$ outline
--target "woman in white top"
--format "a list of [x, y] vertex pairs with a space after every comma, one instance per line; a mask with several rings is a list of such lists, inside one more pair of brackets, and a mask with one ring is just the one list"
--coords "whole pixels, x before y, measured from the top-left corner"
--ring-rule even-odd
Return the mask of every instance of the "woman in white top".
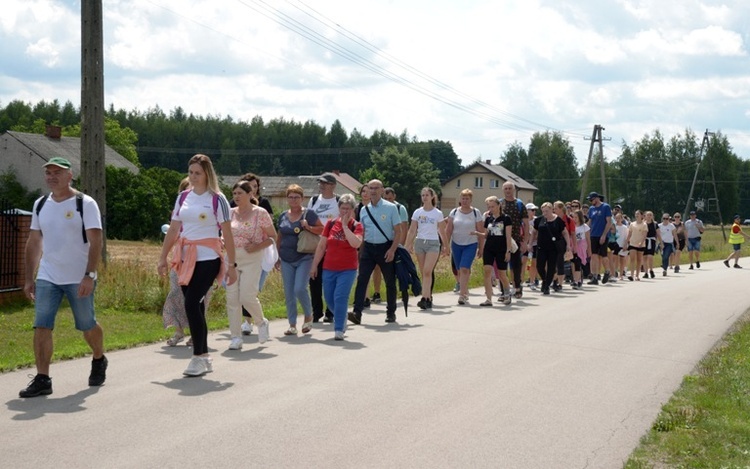
[[628, 256], [629, 252], [627, 248], [627, 238], [629, 233], [628, 226], [623, 223], [624, 219], [622, 213], [618, 212], [615, 216], [616, 241], [620, 249], [614, 260], [616, 262], [615, 267], [619, 275], [619, 280], [623, 280], [627, 269]]
[[662, 223], [658, 225], [657, 236], [658, 242], [660, 243], [662, 254], [662, 260], [663, 276], [667, 276], [667, 271], [669, 264], [670, 257], [674, 251], [674, 244], [676, 228], [670, 221], [670, 216], [668, 213], [664, 213], [662, 217]]
[[465, 189], [460, 192], [459, 206], [451, 211], [446, 222], [446, 238], [451, 240], [451, 249], [454, 265], [458, 271], [459, 289], [459, 297], [458, 304], [463, 305], [468, 302], [468, 286], [471, 269], [474, 259], [482, 255], [485, 238], [478, 238], [475, 232], [484, 232], [484, 222], [481, 212], [471, 205], [473, 196], [472, 190]]
[[445, 219], [441, 211], [436, 208], [437, 198], [435, 191], [428, 187], [424, 187], [421, 192], [422, 207], [414, 211], [411, 224], [407, 235], [405, 248], [416, 255], [422, 276], [422, 298], [417, 305], [422, 309], [432, 309], [432, 289], [434, 285], [434, 269], [441, 252], [448, 254], [447, 238], [445, 234]]
[[[178, 280], [185, 298], [185, 308], [193, 341], [193, 358], [183, 374], [189, 376], [199, 376], [212, 371], [212, 360], [209, 355], [204, 298], [214, 282], [221, 283], [225, 279], [228, 286], [237, 281], [235, 252], [230, 221], [230, 208], [226, 197], [220, 192], [217, 178], [209, 157], [198, 153], [189, 160], [188, 175], [192, 189], [179, 195], [175, 205], [171, 222], [165, 238], [157, 268], [160, 275], [167, 275], [167, 255], [174, 245], [175, 251], [171, 264], [178, 273]], [[225, 244], [221, 240], [219, 230], [223, 233]], [[226, 264], [223, 252], [226, 248]]]

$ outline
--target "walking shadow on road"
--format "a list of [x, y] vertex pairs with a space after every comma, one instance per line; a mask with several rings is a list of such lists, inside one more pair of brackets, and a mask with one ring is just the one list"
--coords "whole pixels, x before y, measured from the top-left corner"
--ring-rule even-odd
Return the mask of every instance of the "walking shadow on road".
[[192, 397], [197, 396], [202, 396], [212, 392], [224, 391], [232, 387], [235, 383], [222, 383], [218, 381], [211, 380], [200, 377], [196, 378], [186, 378], [176, 378], [170, 381], [164, 383], [153, 381], [151, 383], [179, 391], [179, 395]]
[[14, 420], [34, 420], [43, 417], [47, 414], [60, 414], [76, 412], [87, 410], [83, 405], [86, 399], [99, 391], [100, 387], [89, 387], [71, 395], [59, 398], [44, 396], [37, 397], [33, 399], [15, 399], [7, 402], [6, 405], [9, 411], [18, 413], [11, 418]]

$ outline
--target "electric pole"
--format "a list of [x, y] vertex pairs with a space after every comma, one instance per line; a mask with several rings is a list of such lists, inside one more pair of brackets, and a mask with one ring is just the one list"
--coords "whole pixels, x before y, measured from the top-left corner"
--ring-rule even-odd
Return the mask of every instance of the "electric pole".
[[[687, 220], [690, 207], [693, 200], [693, 196], [698, 174], [702, 161], [704, 153], [709, 154], [710, 138], [714, 136], [715, 132], [711, 132], [707, 129], [705, 130], [699, 154], [697, 159], [695, 171], [690, 191], [683, 214], [683, 219]], [[716, 211], [718, 215], [724, 241], [726, 241], [726, 235], [724, 229], [724, 225], [719, 203], [718, 192], [715, 179], [713, 164], [713, 158], [708, 155], [711, 173], [711, 177], [714, 194], [714, 198], [716, 201]], [[711, 212], [710, 208], [710, 204], [708, 204], [706, 212]]]
[[101, 212], [103, 233], [102, 260], [106, 264], [106, 180], [104, 150], [105, 146], [104, 123], [103, 58], [103, 27], [102, 0], [83, 0], [81, 4], [81, 180], [82, 190], [96, 201]]
[[[606, 129], [597, 123], [593, 129], [590, 148], [586, 166], [584, 173], [581, 187], [580, 200], [583, 201], [586, 194], [586, 190], [587, 180], [593, 154], [595, 142], [599, 142], [599, 159], [600, 173], [602, 188], [602, 194], [605, 200], [609, 200], [608, 197], [603, 154], [603, 143], [602, 131]], [[605, 140], [612, 140], [609, 137]]]

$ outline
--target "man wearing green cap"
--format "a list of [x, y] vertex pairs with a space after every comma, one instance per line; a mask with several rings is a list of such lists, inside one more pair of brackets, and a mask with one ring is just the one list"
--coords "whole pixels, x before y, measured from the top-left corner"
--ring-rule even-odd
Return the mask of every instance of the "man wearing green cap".
[[[49, 371], [53, 350], [53, 332], [56, 315], [63, 297], [67, 297], [73, 312], [76, 329], [82, 331], [84, 338], [93, 351], [92, 367], [88, 382], [90, 386], [101, 386], [106, 378], [107, 360], [104, 354], [102, 327], [96, 322], [94, 310], [94, 293], [102, 244], [102, 226], [99, 208], [92, 198], [77, 191], [71, 187], [73, 176], [70, 162], [65, 158], [53, 157], [44, 165], [45, 181], [51, 192], [35, 202], [32, 214], [31, 229], [26, 247], [24, 292], [35, 304], [34, 335], [34, 349], [37, 374], [25, 389], [20, 391], [19, 397], [26, 398], [52, 394], [52, 386]], [[33, 276], [38, 267], [36, 282]]]

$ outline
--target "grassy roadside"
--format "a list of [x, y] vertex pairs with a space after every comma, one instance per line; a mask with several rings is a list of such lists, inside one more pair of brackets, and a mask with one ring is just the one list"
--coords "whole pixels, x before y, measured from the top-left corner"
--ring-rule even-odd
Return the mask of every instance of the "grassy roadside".
[[631, 455], [624, 467], [628, 469], [663, 468], [745, 468], [750, 466], [750, 402], [747, 397], [750, 387], [750, 312], [749, 309], [713, 350], [706, 355], [692, 374], [685, 377], [679, 389], [663, 407], [648, 434], [643, 437], [639, 446]]

